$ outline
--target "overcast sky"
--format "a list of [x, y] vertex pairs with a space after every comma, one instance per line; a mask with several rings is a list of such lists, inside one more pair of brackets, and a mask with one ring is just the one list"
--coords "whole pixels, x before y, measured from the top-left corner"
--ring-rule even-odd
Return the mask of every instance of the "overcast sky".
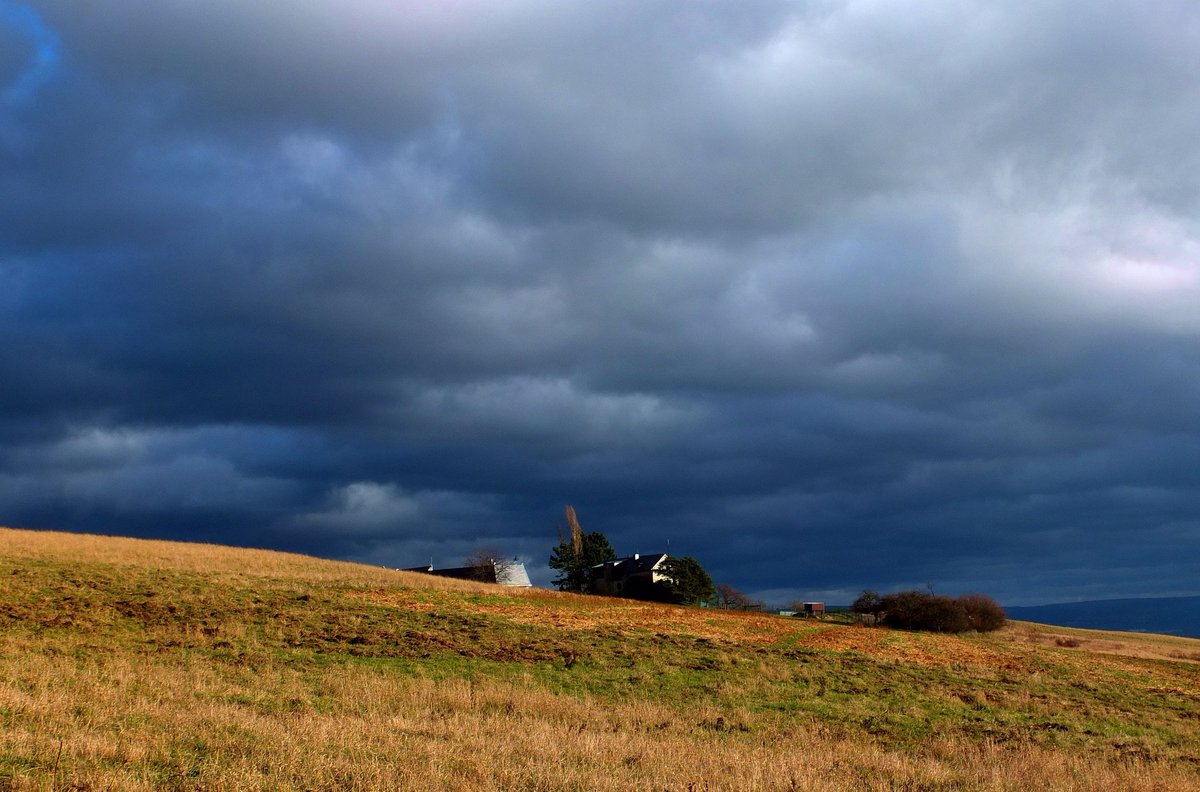
[[1200, 6], [1189, 0], [992, 3], [859, 0], [696, 2], [277, 0], [0, 0], [0, 524], [270, 547], [393, 566], [454, 565], [481, 545], [522, 557], [542, 585], [564, 505], [573, 503], [586, 530], [603, 530], [620, 553], [664, 551], [698, 557], [715, 579], [779, 603], [798, 596], [846, 603], [863, 587], [985, 591], [1010, 604], [1200, 591]]

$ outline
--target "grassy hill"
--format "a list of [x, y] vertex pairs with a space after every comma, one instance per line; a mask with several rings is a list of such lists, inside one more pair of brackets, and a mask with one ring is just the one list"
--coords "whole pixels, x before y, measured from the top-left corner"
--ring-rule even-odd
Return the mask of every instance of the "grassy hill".
[[1159, 790], [1200, 788], [1200, 641], [1125, 633], [1099, 633], [1018, 623], [988, 636], [937, 636], [535, 591], [519, 591], [266, 551], [0, 529], [0, 789], [328, 789], [515, 790], [1068, 789]]

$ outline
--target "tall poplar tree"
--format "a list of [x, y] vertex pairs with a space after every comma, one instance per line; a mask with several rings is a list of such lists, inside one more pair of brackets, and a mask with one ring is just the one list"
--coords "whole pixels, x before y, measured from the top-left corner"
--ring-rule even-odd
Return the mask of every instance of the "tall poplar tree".
[[549, 566], [561, 573], [552, 583], [560, 590], [581, 593], [590, 592], [591, 578], [590, 571], [592, 567], [615, 559], [617, 555], [605, 535], [597, 531], [583, 533], [573, 508], [568, 505], [566, 509], [566, 517], [570, 532], [570, 537], [561, 537], [560, 543], [553, 549], [549, 562]]

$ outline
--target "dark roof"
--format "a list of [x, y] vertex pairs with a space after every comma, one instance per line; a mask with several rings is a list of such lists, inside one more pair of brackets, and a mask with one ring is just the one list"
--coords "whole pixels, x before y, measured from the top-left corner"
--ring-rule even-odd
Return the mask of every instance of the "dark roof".
[[509, 562], [497, 562], [493, 561], [490, 568], [477, 566], [436, 569], [431, 565], [404, 569], [403, 571], [420, 572], [437, 576], [494, 583], [499, 583], [503, 585], [524, 587], [532, 585], [524, 564], [517, 561]]
[[460, 579], [473, 580], [483, 580], [486, 582], [494, 582], [494, 571], [476, 566], [464, 567], [436, 569], [426, 569], [427, 573], [437, 576]]
[[616, 559], [593, 566], [592, 569], [602, 569], [612, 564], [613, 571], [626, 575], [630, 575], [650, 571], [668, 556], [663, 553], [656, 553], [652, 554], [639, 554]]

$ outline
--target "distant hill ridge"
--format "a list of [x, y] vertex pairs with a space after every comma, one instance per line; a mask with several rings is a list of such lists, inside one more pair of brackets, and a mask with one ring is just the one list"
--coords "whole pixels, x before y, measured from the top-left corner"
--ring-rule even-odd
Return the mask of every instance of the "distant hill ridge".
[[1147, 632], [1196, 638], [1200, 638], [1200, 596], [1098, 600], [1005, 608], [1010, 617], [1019, 620], [1082, 628], [1137, 632]]

